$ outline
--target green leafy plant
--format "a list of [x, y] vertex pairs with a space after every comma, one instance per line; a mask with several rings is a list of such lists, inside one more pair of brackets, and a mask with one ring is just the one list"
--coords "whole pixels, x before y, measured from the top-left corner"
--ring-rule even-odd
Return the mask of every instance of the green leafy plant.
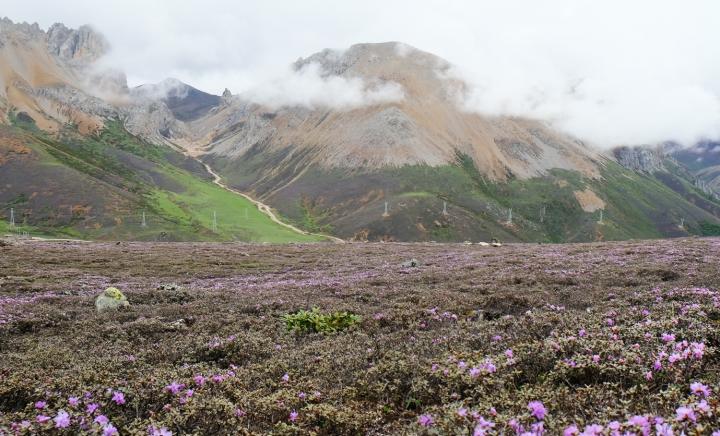
[[283, 316], [286, 326], [289, 331], [294, 331], [303, 333], [307, 332], [326, 333], [335, 333], [352, 327], [360, 323], [361, 318], [357, 315], [343, 311], [324, 314], [315, 306], [311, 311], [301, 310], [295, 313], [287, 314]]

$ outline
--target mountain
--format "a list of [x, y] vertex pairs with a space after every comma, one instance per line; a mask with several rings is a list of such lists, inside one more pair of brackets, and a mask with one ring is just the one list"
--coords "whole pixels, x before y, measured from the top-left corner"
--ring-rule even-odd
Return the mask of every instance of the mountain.
[[[345, 238], [403, 240], [487, 240], [494, 237], [506, 240], [562, 241], [671, 236], [700, 231], [700, 223], [718, 223], [714, 206], [691, 204], [683, 198], [686, 179], [667, 170], [665, 155], [644, 147], [624, 147], [609, 155], [555, 130], [543, 122], [511, 117], [490, 117], [464, 111], [458, 101], [467, 86], [451, 74], [451, 65], [434, 55], [397, 43], [358, 44], [342, 52], [325, 50], [293, 64], [297, 72], [314, 65], [324, 78], [361, 79], [370, 87], [391, 83], [401, 86], [403, 99], [343, 110], [289, 106], [277, 108], [251, 103], [241, 95], [192, 127], [205, 160], [237, 188], [251, 193], [309, 228], [328, 228]], [[604, 214], [602, 223], [598, 223], [601, 208]]]
[[58, 23], [45, 32], [37, 26], [3, 19], [0, 23], [0, 175], [0, 208], [4, 220], [0, 221], [0, 230], [9, 231], [11, 213], [18, 230], [40, 235], [102, 239], [188, 240], [234, 240], [264, 242], [315, 241], [323, 237], [302, 234], [275, 222], [248, 200], [213, 183], [214, 177], [200, 162], [168, 144], [163, 137], [183, 130], [182, 118], [197, 116], [219, 100], [186, 86], [173, 86], [183, 94], [145, 95], [129, 90], [122, 73], [97, 69], [95, 62], [108, 50], [106, 40], [87, 26], [73, 31]]
[[509, 241], [578, 241], [711, 234], [720, 230], [720, 203], [696, 185], [693, 169], [665, 151], [646, 147], [622, 147], [609, 154], [536, 120], [483, 115], [464, 110], [461, 101], [468, 85], [453, 75], [452, 66], [439, 57], [396, 42], [355, 45], [344, 51], [325, 50], [293, 63], [293, 74], [335, 86], [334, 101], [308, 104], [282, 100], [283, 88], [213, 96], [174, 79], [129, 89], [123, 73], [101, 68], [99, 61], [109, 50], [106, 40], [88, 26], [75, 30], [56, 24], [45, 32], [36, 25], [16, 24], [6, 19], [0, 21], [0, 135], [0, 209], [15, 209], [27, 226], [44, 233], [118, 239], [229, 239], [263, 241], [317, 240], [321, 237], [299, 233], [280, 224], [243, 197], [220, 186], [215, 180], [216, 172], [228, 186], [272, 207], [283, 219], [310, 232], [324, 232], [355, 240], [451, 241], [499, 239]]

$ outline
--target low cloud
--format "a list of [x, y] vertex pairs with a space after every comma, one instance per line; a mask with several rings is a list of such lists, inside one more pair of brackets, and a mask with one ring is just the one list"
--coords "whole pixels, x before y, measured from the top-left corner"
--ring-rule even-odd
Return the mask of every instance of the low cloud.
[[370, 82], [357, 77], [348, 77], [325, 74], [318, 63], [309, 63], [298, 69], [289, 67], [283, 75], [259, 85], [241, 94], [241, 98], [273, 108], [288, 106], [301, 106], [313, 109], [326, 107], [347, 110], [359, 107], [401, 101], [404, 97], [402, 86], [394, 82]]

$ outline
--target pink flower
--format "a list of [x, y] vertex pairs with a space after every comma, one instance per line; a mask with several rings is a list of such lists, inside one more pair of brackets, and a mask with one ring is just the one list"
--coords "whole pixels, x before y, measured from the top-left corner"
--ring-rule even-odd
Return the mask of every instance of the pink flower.
[[472, 367], [469, 371], [469, 375], [474, 378], [478, 376], [479, 376], [480, 372], [481, 372], [479, 368], [477, 367]]
[[432, 426], [433, 422], [434, 422], [432, 416], [428, 414], [423, 414], [418, 417], [418, 422], [421, 426], [426, 427], [428, 427]]
[[96, 403], [91, 403], [90, 405], [89, 403], [86, 409], [86, 413], [92, 415], [99, 407], [100, 406]]
[[592, 356], [592, 360], [594, 363], [598, 363], [600, 360], [600, 355], [595, 354], [595, 355]]
[[125, 400], [124, 393], [123, 393], [119, 391], [115, 391], [113, 395], [112, 400], [114, 402], [118, 405], [121, 405], [125, 404]]
[[70, 424], [70, 417], [68, 413], [62, 410], [60, 410], [57, 415], [54, 419], [56, 428], [67, 428]]
[[532, 401], [528, 403], [528, 408], [530, 411], [532, 416], [539, 420], [543, 420], [546, 413], [546, 409], [541, 401]]
[[665, 423], [659, 423], [655, 425], [656, 436], [674, 436], [672, 425]]
[[653, 376], [652, 371], [648, 371], [645, 373], [645, 377], [648, 381], [652, 380]]
[[[581, 338], [586, 336], [587, 334], [586, 330], [584, 329], [580, 329], [578, 332], [578, 336], [581, 337]], [[573, 426], [571, 426], [567, 428], [571, 428]]]
[[194, 382], [197, 386], [202, 386], [205, 384], [206, 380], [207, 379], [203, 376], [199, 374], [193, 378]]
[[609, 326], [613, 326], [615, 325], [615, 321], [611, 318], [607, 318], [606, 320], [606, 324]]
[[241, 418], [245, 416], [246, 414], [246, 412], [239, 408], [238, 407], [235, 411], [235, 416], [239, 418]]
[[47, 405], [48, 404], [44, 401], [37, 401], [34, 406], [36, 410], [37, 409], [40, 410], [44, 409]]
[[106, 425], [109, 421], [109, 419], [104, 415], [99, 415], [95, 418], [94, 422], [99, 424], [102, 426]]
[[705, 349], [705, 343], [700, 343], [694, 342], [689, 344], [693, 354], [693, 356], [696, 360], [702, 359]]
[[289, 419], [291, 422], [295, 422], [298, 418], [298, 413], [294, 410], [293, 409], [289, 415]]
[[512, 349], [508, 349], [504, 351], [505, 356], [509, 359], [512, 359], [514, 356], [513, 350]]
[[676, 411], [677, 416], [676, 420], [680, 422], [684, 421], [688, 421], [695, 422], [696, 420], [696, 416], [694, 412], [691, 408], [684, 406], [680, 406]]
[[117, 430], [112, 424], [109, 423], [103, 427], [103, 431], [102, 435], [105, 436], [116, 436], [119, 434]]
[[706, 398], [710, 396], [710, 388], [706, 385], [703, 384], [699, 382], [695, 382], [690, 385], [691, 392], [697, 396], [701, 396]]
[[602, 425], [596, 424], [593, 424], [586, 426], [581, 436], [596, 436], [601, 435], [604, 429]]
[[79, 405], [79, 401], [78, 397], [77, 397], [72, 396], [68, 398], [68, 402], [70, 406], [75, 407], [76, 407]]
[[457, 415], [461, 417], [466, 417], [467, 415], [467, 409], [462, 407], [457, 410]]
[[36, 417], [36, 421], [41, 424], [46, 422], [50, 420], [51, 419], [49, 416], [43, 415], [39, 415]]
[[563, 432], [563, 436], [577, 436], [580, 434], [579, 430], [577, 426], [573, 424], [573, 425], [566, 427]]

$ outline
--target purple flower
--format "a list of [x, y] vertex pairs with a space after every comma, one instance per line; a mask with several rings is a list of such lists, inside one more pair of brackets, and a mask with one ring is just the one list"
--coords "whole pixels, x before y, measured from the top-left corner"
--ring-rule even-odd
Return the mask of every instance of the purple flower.
[[699, 403], [695, 404], [695, 409], [702, 414], [710, 417], [711, 411], [710, 407], [706, 400], [702, 399]]
[[652, 380], [653, 376], [652, 371], [648, 371], [645, 373], [645, 377], [648, 381]]
[[92, 404], [88, 404], [86, 409], [86, 413], [92, 415], [99, 407], [100, 406], [96, 403], [90, 403]]
[[648, 427], [650, 424], [647, 418], [643, 416], [637, 415], [632, 417], [628, 420], [628, 424], [629, 424], [636, 427], [643, 428]]
[[99, 415], [95, 418], [94, 422], [99, 424], [102, 426], [106, 425], [109, 421], [109, 419], [104, 415]]
[[36, 417], [36, 421], [41, 424], [46, 422], [50, 420], [51, 419], [49, 416], [43, 415], [39, 415]]
[[125, 404], [125, 400], [124, 393], [123, 393], [119, 391], [115, 391], [113, 395], [112, 400], [114, 402], [118, 405], [121, 405]]
[[293, 422], [297, 421], [299, 414], [295, 411], [297, 410], [292, 410], [290, 414], [289, 415], [289, 419], [292, 423]]
[[172, 432], [170, 431], [166, 428], [165, 427], [159, 428], [153, 426], [149, 426], [148, 431], [149, 436], [172, 436]]
[[703, 384], [699, 382], [695, 382], [690, 385], [691, 392], [697, 396], [701, 396], [706, 398], [710, 396], [710, 388], [706, 385]]
[[680, 406], [676, 411], [676, 420], [680, 422], [684, 421], [688, 421], [695, 422], [696, 420], [696, 416], [694, 412], [691, 408], [684, 406]]
[[565, 428], [563, 432], [563, 436], [578, 436], [580, 432], [577, 426], [573, 424]]
[[457, 415], [461, 417], [466, 417], [467, 415], [467, 409], [462, 407], [457, 410]]
[[672, 436], [674, 435], [672, 425], [665, 423], [659, 423], [655, 425], [656, 436]]
[[666, 343], [674, 342], [676, 338], [675, 335], [668, 333], [663, 333], [661, 339], [662, 337], [662, 341]]
[[194, 382], [197, 386], [202, 386], [205, 384], [206, 378], [203, 376], [199, 374], [193, 378]]
[[281, 377], [282, 382], [286, 383], [289, 382], [290, 377], [288, 373], [286, 373]]
[[479, 368], [477, 367], [473, 367], [469, 370], [469, 374], [472, 378], [476, 378], [480, 373], [481, 372]]
[[68, 413], [62, 410], [60, 410], [57, 415], [54, 419], [56, 428], [67, 428], [70, 424], [70, 417]]
[[600, 355], [595, 354], [595, 355], [592, 356], [592, 360], [594, 363], [598, 363], [600, 360]]
[[109, 423], [103, 427], [103, 431], [102, 435], [105, 436], [115, 436], [119, 434], [117, 430], [112, 424]]
[[70, 406], [75, 407], [77, 407], [79, 404], [79, 398], [77, 397], [72, 396], [68, 398], [68, 402]]
[[702, 359], [705, 349], [705, 344], [703, 343], [698, 343], [694, 342], [689, 344], [693, 354], [693, 356], [696, 360]]
[[615, 321], [611, 318], [607, 318], [606, 320], [606, 324], [609, 326], [613, 326], [615, 325]]
[[299, 392], [298, 394], [298, 398], [302, 400], [304, 400], [306, 397], [306, 393], [304, 392]]
[[434, 422], [432, 416], [428, 414], [423, 414], [418, 417], [418, 422], [421, 426], [426, 427], [428, 427], [432, 426], [433, 422]]
[[528, 408], [530, 411], [532, 416], [539, 420], [543, 420], [546, 413], [546, 409], [541, 401], [532, 401], [528, 403]]
[[239, 418], [241, 418], [245, 416], [246, 414], [246, 412], [239, 408], [236, 408], [235, 412], [235, 416]]
[[512, 359], [514, 356], [513, 350], [512, 349], [508, 349], [504, 351], [505, 356], [509, 359]]
[[44, 401], [37, 401], [34, 406], [36, 410], [37, 409], [40, 410], [44, 409], [47, 405], [48, 404]]
[[166, 386], [165, 389], [174, 395], [177, 395], [184, 386], [184, 384], [180, 384], [176, 382], [173, 381], [171, 384]]
[[[604, 429], [602, 425], [596, 424], [593, 424], [586, 426], [584, 430], [581, 435], [582, 436], [596, 436], [601, 435]], [[618, 427], [619, 429], [619, 424]]]

